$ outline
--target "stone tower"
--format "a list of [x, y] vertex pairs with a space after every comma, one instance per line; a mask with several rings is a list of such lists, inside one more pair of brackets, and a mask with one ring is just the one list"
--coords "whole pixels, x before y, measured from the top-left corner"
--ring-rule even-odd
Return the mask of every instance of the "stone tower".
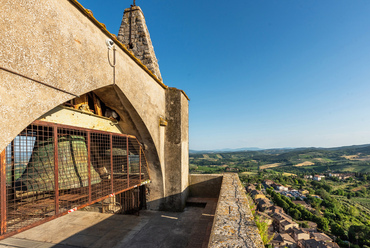
[[123, 18], [118, 35], [118, 40], [131, 50], [137, 58], [141, 60], [144, 65], [155, 75], [156, 75], [158, 79], [162, 81], [161, 73], [160, 72], [157, 59], [155, 55], [154, 49], [151, 41], [150, 36], [145, 20], [144, 15], [140, 7], [136, 6], [133, 6], [124, 10]]

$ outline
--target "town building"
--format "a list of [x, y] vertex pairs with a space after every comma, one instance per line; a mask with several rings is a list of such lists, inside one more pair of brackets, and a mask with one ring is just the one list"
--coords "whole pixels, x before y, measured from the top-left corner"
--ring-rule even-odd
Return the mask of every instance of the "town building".
[[251, 195], [254, 200], [261, 199], [261, 198], [266, 199], [266, 197], [262, 191], [258, 190], [252, 190], [250, 193]]
[[282, 221], [281, 220], [279, 227], [279, 231], [281, 232], [285, 232], [292, 228], [296, 227], [297, 229], [299, 226], [296, 222], [291, 219], [286, 219]]
[[267, 179], [266, 178], [263, 182], [263, 183], [266, 188], [273, 187], [272, 185], [274, 184], [274, 181]]
[[266, 211], [270, 212], [271, 214], [278, 213], [284, 213], [284, 212], [283, 208], [282, 208], [278, 206], [274, 205], [274, 206], [269, 207]]
[[325, 243], [326, 246], [330, 248], [340, 248], [340, 247], [337, 243], [333, 242], [329, 242]]
[[248, 193], [249, 191], [249, 193], [254, 190], [256, 190], [256, 189], [255, 185], [251, 184], [247, 186], [246, 189]]
[[280, 191], [288, 191], [289, 189], [289, 188], [280, 184], [278, 184], [275, 183], [271, 185], [273, 186], [275, 190]]
[[327, 235], [323, 233], [319, 232], [314, 232], [310, 233], [310, 238], [327, 243], [328, 242], [332, 242], [333, 240]]
[[313, 178], [314, 181], [320, 181], [324, 178], [326, 177], [323, 175], [315, 175]]
[[300, 246], [303, 248], [330, 248], [330, 246], [322, 242], [318, 241], [314, 239], [311, 239], [307, 240], [301, 240], [300, 242]]
[[315, 222], [309, 221], [301, 221], [304, 222], [309, 226], [306, 228], [301, 228], [308, 233], [315, 232], [317, 232], [317, 224]]
[[290, 235], [293, 237], [296, 242], [298, 242], [300, 240], [306, 240], [310, 239], [310, 234], [302, 229], [303, 228], [299, 228], [293, 227], [293, 228], [289, 230]]
[[310, 193], [309, 192], [308, 190], [301, 189], [303, 190], [299, 190], [299, 191], [302, 195], [306, 195]]
[[278, 247], [278, 248], [282, 247], [283, 248], [287, 247], [291, 248], [295, 248], [297, 247], [297, 243], [296, 242], [289, 234], [283, 233], [276, 233], [275, 232], [274, 237], [271, 242], [271, 243], [273, 246], [274, 247]]
[[355, 177], [356, 174], [354, 173], [329, 173], [329, 177], [336, 177], [341, 180], [345, 180], [351, 177]]
[[278, 232], [283, 233], [294, 227], [298, 228], [299, 227], [298, 223], [294, 222], [292, 218], [288, 215], [284, 213], [275, 213], [270, 216], [272, 217], [274, 221], [273, 222], [275, 230], [280, 231]]
[[257, 216], [258, 214], [262, 220], [268, 224], [266, 225], [270, 225], [269, 226], [273, 224], [273, 220], [272, 217], [271, 217], [267, 214], [264, 212], [257, 212]]
[[[256, 201], [259, 211], [270, 214], [272, 220], [272, 224], [267, 231], [270, 233], [274, 233], [274, 237], [270, 244], [274, 247], [298, 247], [309, 248], [324, 247], [322, 248], [331, 247], [339, 247], [332, 239], [325, 234], [317, 232], [317, 224], [309, 221], [303, 221], [308, 224], [308, 228], [301, 228], [298, 223], [293, 220], [292, 217], [284, 212], [283, 208], [276, 206], [267, 206], [270, 204], [268, 199], [258, 199]], [[292, 188], [286, 191], [280, 191], [283, 189], [280, 184], [277, 184], [270, 180], [265, 180], [264, 185], [268, 184], [278, 190], [280, 194], [290, 197], [300, 198], [303, 199], [302, 193]], [[302, 200], [291, 201], [300, 205], [309, 210], [313, 210], [309, 204]], [[257, 189], [254, 194], [258, 194]], [[314, 197], [320, 197], [314, 195]]]
[[270, 199], [264, 198], [260, 198], [256, 200], [257, 207], [259, 211], [263, 212], [270, 208], [270, 207], [274, 205], [273, 204]]

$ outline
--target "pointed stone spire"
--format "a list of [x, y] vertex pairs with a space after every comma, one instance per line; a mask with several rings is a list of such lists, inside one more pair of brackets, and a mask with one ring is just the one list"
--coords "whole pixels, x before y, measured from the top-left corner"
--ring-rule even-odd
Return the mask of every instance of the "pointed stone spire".
[[144, 15], [140, 7], [136, 6], [131, 6], [133, 7], [125, 9], [120, 29], [118, 35], [118, 40], [131, 50], [137, 58], [141, 60], [144, 65], [155, 75], [162, 81], [161, 73], [160, 72], [157, 59], [155, 55], [154, 49], [151, 41], [150, 36], [145, 20]]

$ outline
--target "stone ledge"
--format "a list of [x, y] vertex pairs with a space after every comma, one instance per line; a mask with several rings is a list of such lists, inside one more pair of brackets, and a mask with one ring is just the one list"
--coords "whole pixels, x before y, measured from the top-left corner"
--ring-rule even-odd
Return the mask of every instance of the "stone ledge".
[[223, 175], [223, 179], [218, 203], [213, 226], [209, 243], [209, 247], [256, 247], [260, 248], [264, 247], [262, 240], [260, 236], [247, 200], [244, 188], [241, 183], [237, 174], [233, 173], [228, 173]]

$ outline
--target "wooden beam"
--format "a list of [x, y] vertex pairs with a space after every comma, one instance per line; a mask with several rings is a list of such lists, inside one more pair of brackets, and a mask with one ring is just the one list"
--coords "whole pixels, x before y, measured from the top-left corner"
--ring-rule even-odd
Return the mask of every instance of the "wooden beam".
[[92, 95], [93, 95], [94, 108], [95, 112], [96, 115], [103, 116], [101, 105], [101, 103], [98, 97], [93, 93]]
[[74, 99], [74, 108], [77, 109], [81, 109], [79, 108], [83, 105], [87, 105], [88, 107], [88, 95], [86, 94], [82, 95], [81, 96]]

